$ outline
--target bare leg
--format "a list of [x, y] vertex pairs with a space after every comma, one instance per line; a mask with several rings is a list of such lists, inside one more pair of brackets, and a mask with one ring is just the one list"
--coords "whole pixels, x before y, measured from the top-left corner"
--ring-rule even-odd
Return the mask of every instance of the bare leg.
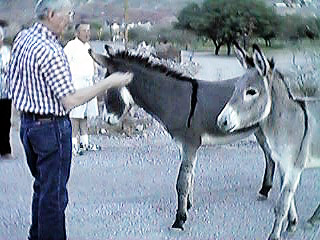
[[74, 156], [78, 155], [82, 155], [82, 153], [80, 149], [79, 133], [80, 129], [80, 119], [76, 118], [71, 118], [72, 130], [72, 152]]
[[72, 143], [73, 149], [79, 149], [79, 139], [80, 123], [80, 119], [76, 118], [71, 118], [70, 121], [71, 119], [72, 131]]
[[78, 134], [80, 130], [80, 119], [76, 118], [71, 118], [70, 121], [71, 119], [72, 129], [72, 138], [74, 138], [78, 137]]
[[84, 148], [85, 149], [87, 148], [89, 144], [88, 135], [87, 119], [85, 118], [83, 119], [79, 119], [80, 123], [80, 142]]
[[183, 230], [183, 225], [187, 218], [187, 213], [188, 197], [190, 193], [192, 185], [192, 179], [194, 174], [194, 170], [196, 162], [196, 153], [200, 143], [198, 144], [182, 143], [181, 154], [182, 160], [178, 176], [176, 188], [178, 197], [178, 208], [176, 216], [176, 220], [172, 226], [174, 228], [178, 228]]
[[268, 198], [268, 194], [272, 187], [274, 175], [275, 167], [275, 162], [272, 160], [271, 155], [271, 151], [268, 145], [265, 137], [261, 130], [259, 129], [255, 134], [255, 136], [258, 142], [264, 153], [265, 157], [265, 164], [266, 162], [265, 170], [262, 187], [261, 188], [259, 192], [262, 196], [261, 200], [264, 200]]
[[79, 119], [80, 125], [80, 135], [88, 135], [88, 129], [87, 122], [87, 118], [83, 118], [85, 119]]

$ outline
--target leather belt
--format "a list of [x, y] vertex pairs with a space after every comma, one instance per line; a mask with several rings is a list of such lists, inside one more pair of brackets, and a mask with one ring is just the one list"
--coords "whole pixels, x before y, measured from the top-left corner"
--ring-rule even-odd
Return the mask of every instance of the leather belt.
[[31, 119], [35, 121], [49, 121], [61, 119], [67, 117], [65, 116], [56, 116], [52, 114], [43, 114], [45, 115], [38, 114], [27, 112], [23, 112], [22, 115], [25, 118]]

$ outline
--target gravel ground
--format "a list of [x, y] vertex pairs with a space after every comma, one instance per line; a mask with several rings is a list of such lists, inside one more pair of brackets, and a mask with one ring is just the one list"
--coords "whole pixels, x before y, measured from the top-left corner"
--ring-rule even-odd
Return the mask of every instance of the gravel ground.
[[[140, 239], [168, 239], [259, 240], [265, 240], [271, 230], [274, 217], [273, 210], [279, 191], [279, 179], [276, 173], [274, 186], [267, 201], [257, 201], [257, 195], [262, 179], [264, 168], [263, 154], [252, 136], [232, 144], [201, 147], [198, 152], [198, 161], [196, 167], [194, 206], [190, 211], [184, 231], [175, 231], [170, 228], [175, 219], [176, 203], [175, 183], [180, 162], [178, 158], [178, 148], [161, 126], [138, 108], [124, 123], [124, 130], [116, 127], [107, 129], [105, 134], [97, 134], [97, 128], [92, 128], [92, 141], [102, 146], [102, 151], [88, 152], [84, 155], [73, 158], [70, 180], [68, 186], [70, 199], [66, 212], [66, 220], [68, 240]], [[26, 163], [18, 132], [19, 127], [17, 113], [13, 113], [12, 143], [15, 160], [0, 160], [0, 240], [15, 240], [26, 239], [30, 221], [30, 212], [32, 188], [32, 179]], [[319, 183], [320, 171], [312, 169], [304, 172], [296, 194], [297, 209], [300, 219], [297, 233], [290, 235], [284, 234], [283, 239], [301, 240], [306, 239], [320, 239], [315, 229], [306, 231], [304, 227], [306, 221], [316, 208], [320, 198], [320, 188]]]

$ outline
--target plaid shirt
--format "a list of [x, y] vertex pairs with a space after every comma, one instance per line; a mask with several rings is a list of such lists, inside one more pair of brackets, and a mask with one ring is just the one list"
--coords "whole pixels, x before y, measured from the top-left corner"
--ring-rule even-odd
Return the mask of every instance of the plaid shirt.
[[39, 114], [52, 114], [58, 116], [67, 115], [60, 100], [63, 97], [75, 91], [72, 81], [71, 74], [68, 61], [62, 47], [58, 41], [56, 36], [46, 27], [39, 23], [35, 23], [31, 28], [22, 31], [18, 34], [12, 48], [12, 56], [10, 62], [10, 67], [7, 76], [10, 83], [10, 91], [13, 103], [17, 110], [25, 112], [29, 112]]

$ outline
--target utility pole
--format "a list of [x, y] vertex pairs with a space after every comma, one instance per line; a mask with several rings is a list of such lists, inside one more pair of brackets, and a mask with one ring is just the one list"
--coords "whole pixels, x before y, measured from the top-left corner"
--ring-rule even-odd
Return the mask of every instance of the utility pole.
[[124, 36], [125, 46], [125, 50], [127, 50], [128, 38], [128, 0], [124, 0], [124, 19], [125, 23]]

